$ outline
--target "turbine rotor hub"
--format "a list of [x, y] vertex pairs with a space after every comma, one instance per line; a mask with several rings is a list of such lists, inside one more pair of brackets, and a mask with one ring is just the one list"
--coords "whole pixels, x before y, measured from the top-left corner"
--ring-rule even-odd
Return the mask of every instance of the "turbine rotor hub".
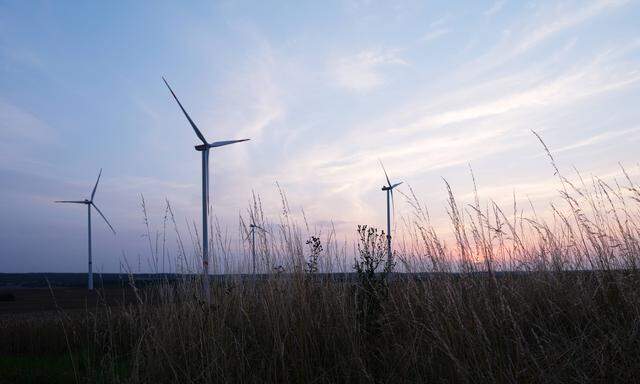
[[208, 144], [202, 144], [200, 145], [195, 146], [196, 151], [204, 151], [210, 148]]

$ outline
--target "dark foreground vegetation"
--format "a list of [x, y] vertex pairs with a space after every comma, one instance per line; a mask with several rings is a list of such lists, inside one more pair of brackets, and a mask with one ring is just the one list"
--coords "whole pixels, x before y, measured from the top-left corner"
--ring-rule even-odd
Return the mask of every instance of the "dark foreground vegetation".
[[441, 274], [418, 280], [398, 277], [385, 281], [381, 275], [351, 283], [308, 279], [305, 275], [283, 276], [255, 283], [226, 283], [212, 288], [213, 305], [207, 306], [201, 301], [195, 280], [151, 287], [139, 291], [138, 302], [116, 307], [101, 304], [86, 310], [0, 317], [0, 382], [196, 382], [294, 382], [303, 383], [366, 382], [502, 382], [506, 383], [539, 382], [575, 383], [594, 382], [634, 382], [640, 372], [640, 276], [635, 272], [606, 272], [503, 274], [498, 279], [486, 274], [454, 275]]

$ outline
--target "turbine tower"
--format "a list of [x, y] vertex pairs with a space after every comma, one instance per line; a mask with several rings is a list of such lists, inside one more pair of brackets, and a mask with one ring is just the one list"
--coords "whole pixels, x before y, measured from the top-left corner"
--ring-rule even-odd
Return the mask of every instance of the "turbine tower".
[[256, 269], [256, 258], [255, 239], [255, 233], [256, 229], [260, 230], [266, 233], [267, 231], [263, 228], [257, 225], [252, 222], [249, 226], [249, 234], [251, 237], [252, 256], [253, 274], [255, 279]]
[[228, 145], [250, 140], [249, 139], [218, 141], [209, 143], [188, 114], [172, 89], [164, 77], [163, 78], [164, 82], [179, 106], [197, 136], [202, 142], [202, 144], [195, 146], [196, 151], [202, 152], [202, 225], [203, 243], [202, 247], [203, 269], [203, 285], [206, 301], [210, 304], [209, 277], [208, 222], [209, 188], [209, 149]]
[[88, 212], [88, 290], [92, 291], [94, 287], [93, 281], [92, 260], [92, 241], [91, 218], [91, 208], [93, 207], [99, 214], [102, 217], [115, 236], [115, 231], [107, 219], [93, 201], [96, 191], [101, 175], [102, 170], [101, 168], [98, 177], [94, 187], [92, 191], [90, 199], [87, 199], [75, 201], [55, 201], [55, 203], [62, 203], [83, 204], [87, 206]]
[[391, 235], [391, 206], [393, 203], [393, 189], [402, 184], [403, 182], [392, 184], [384, 167], [384, 166], [381, 160], [380, 164], [386, 177], [387, 185], [382, 187], [382, 191], [386, 191], [387, 213], [387, 265], [391, 266], [393, 254], [392, 256]]

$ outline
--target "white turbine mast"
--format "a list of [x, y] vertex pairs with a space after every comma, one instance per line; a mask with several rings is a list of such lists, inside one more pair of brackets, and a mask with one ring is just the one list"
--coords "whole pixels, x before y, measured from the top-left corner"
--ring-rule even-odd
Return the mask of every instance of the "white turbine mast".
[[188, 114], [172, 89], [164, 77], [163, 78], [164, 82], [192, 127], [196, 135], [202, 142], [202, 144], [195, 146], [196, 151], [202, 152], [202, 230], [203, 238], [202, 253], [203, 263], [202, 267], [203, 281], [203, 288], [206, 301], [210, 303], [209, 265], [208, 220], [209, 190], [209, 149], [224, 146], [250, 140], [249, 139], [218, 141], [209, 143]]
[[[393, 199], [393, 190], [397, 187], [403, 183], [403, 182], [392, 184], [381, 160], [379, 160], [381, 166], [385, 175], [387, 185], [382, 186], [382, 191], [386, 191], [387, 221], [387, 235], [386, 233], [387, 241], [387, 265], [391, 265], [393, 261], [392, 247], [391, 238], [391, 205], [394, 204]], [[395, 213], [395, 207], [394, 210]]]
[[92, 258], [92, 241], [91, 218], [91, 208], [93, 207], [99, 214], [110, 228], [114, 235], [116, 233], [114, 229], [107, 219], [93, 201], [100, 178], [101, 177], [102, 169], [100, 169], [99, 175], [92, 191], [90, 199], [79, 200], [75, 201], [55, 201], [55, 203], [62, 203], [83, 204], [87, 206], [88, 212], [88, 285], [88, 290], [91, 291], [94, 289], [93, 279]]

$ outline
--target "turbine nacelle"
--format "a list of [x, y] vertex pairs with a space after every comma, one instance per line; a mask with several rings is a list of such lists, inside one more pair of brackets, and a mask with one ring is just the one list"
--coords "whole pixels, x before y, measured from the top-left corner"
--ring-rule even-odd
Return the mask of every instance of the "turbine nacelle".
[[219, 141], [211, 143], [197, 145], [195, 148], [198, 151], [204, 151], [209, 149], [212, 148], [224, 146], [250, 140], [251, 139], [241, 139], [239, 140], [235, 140]]
[[269, 232], [267, 230], [259, 226], [252, 223], [249, 226], [252, 230], [257, 229], [261, 230], [265, 232]]
[[260, 226], [256, 225], [257, 224], [250, 223], [248, 227], [247, 234], [245, 240], [248, 240], [251, 236], [251, 235], [255, 233], [256, 229], [261, 231], [265, 233], [269, 233], [268, 231]]
[[380, 189], [384, 191], [391, 190], [391, 191], [396, 187], [404, 183], [402, 182], [401, 182], [391, 185], [384, 186]]

